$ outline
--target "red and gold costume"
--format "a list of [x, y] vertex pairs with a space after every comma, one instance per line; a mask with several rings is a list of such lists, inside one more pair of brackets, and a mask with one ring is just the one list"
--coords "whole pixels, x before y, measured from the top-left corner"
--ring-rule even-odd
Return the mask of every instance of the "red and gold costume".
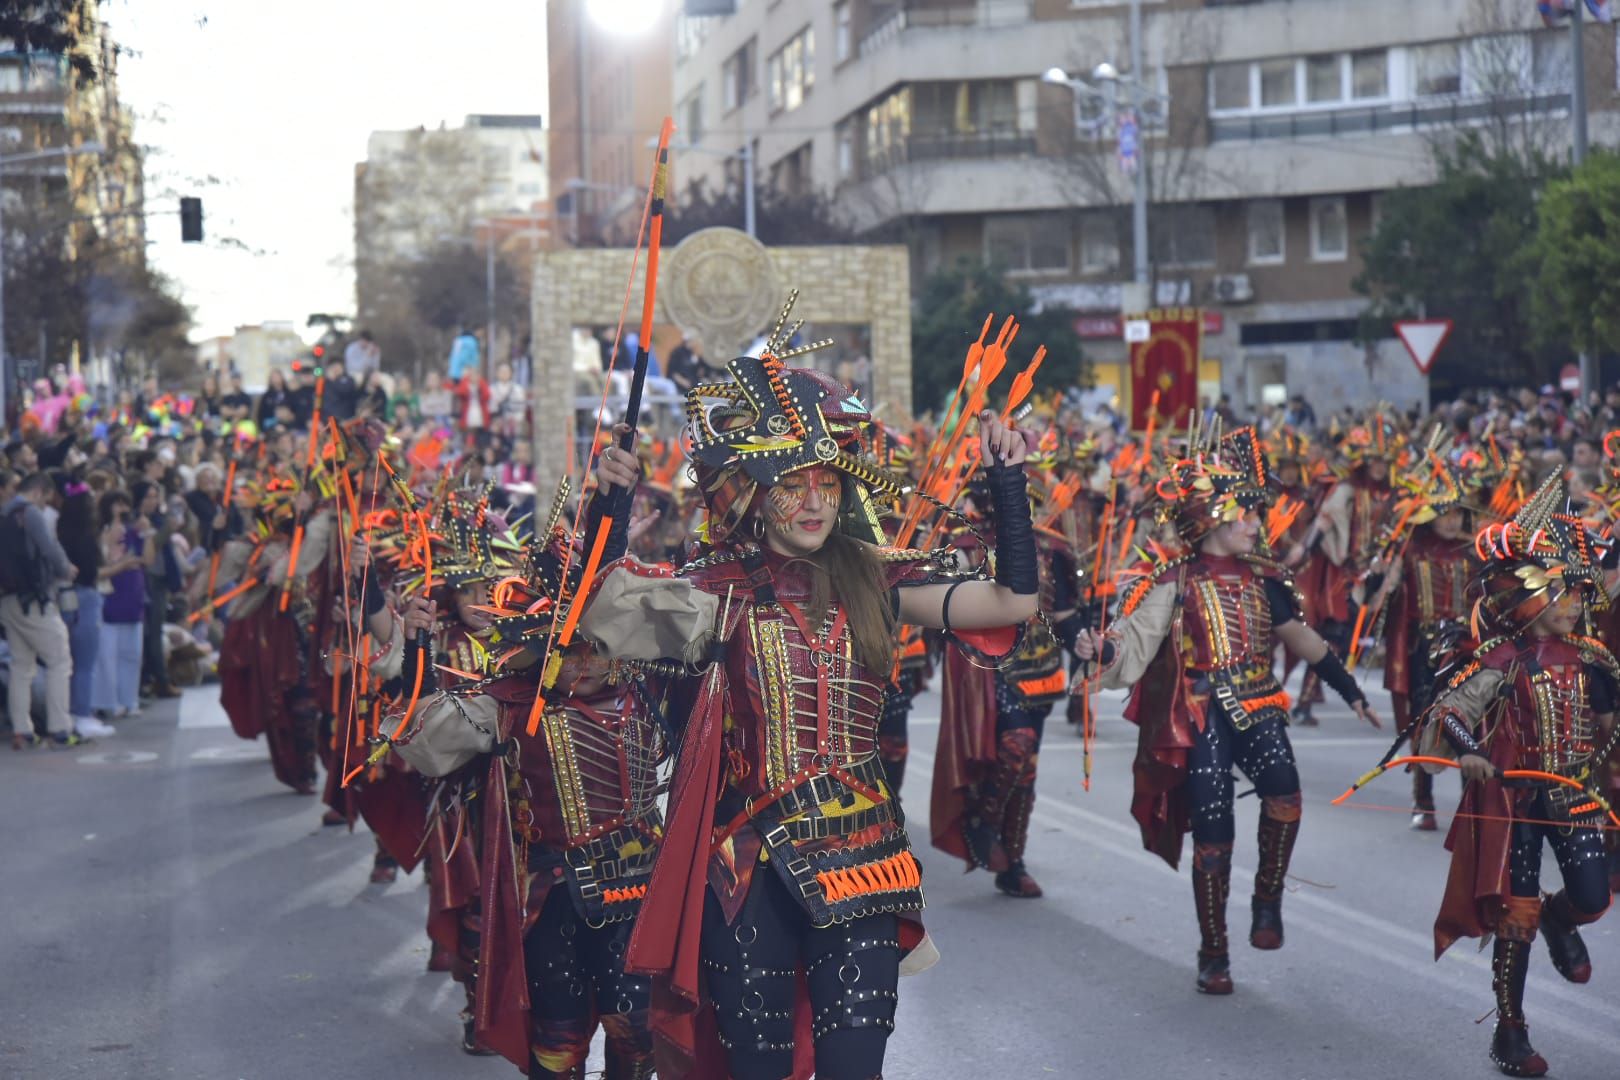
[[[1570, 982], [1587, 982], [1592, 968], [1577, 928], [1601, 917], [1610, 902], [1600, 827], [1615, 819], [1596, 785], [1616, 747], [1614, 712], [1620, 665], [1596, 639], [1536, 630], [1553, 606], [1571, 592], [1601, 608], [1606, 602], [1597, 555], [1581, 521], [1569, 515], [1562, 480], [1555, 474], [1506, 525], [1487, 525], [1478, 544], [1490, 556], [1480, 578], [1479, 624], [1494, 635], [1458, 666], [1424, 720], [1422, 747], [1428, 752], [1487, 758], [1496, 772], [1467, 785], [1446, 843], [1452, 857], [1444, 899], [1434, 927], [1436, 956], [1461, 937], [1494, 938], [1493, 975], [1498, 1019], [1490, 1056], [1505, 1074], [1541, 1076], [1549, 1066], [1530, 1045], [1522, 1003], [1530, 950], [1540, 930], [1554, 967]], [[1542, 842], [1551, 846], [1565, 885], [1556, 895], [1541, 892]], [[1516, 770], [1532, 770], [1528, 784], [1510, 776]]]

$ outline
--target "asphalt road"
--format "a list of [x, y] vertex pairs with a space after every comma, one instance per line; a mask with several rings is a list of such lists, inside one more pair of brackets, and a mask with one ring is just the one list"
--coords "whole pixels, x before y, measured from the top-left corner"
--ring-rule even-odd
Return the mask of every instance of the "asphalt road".
[[[1244, 945], [1256, 800], [1241, 799], [1233, 910], [1235, 996], [1214, 1000], [1193, 992], [1194, 925], [1189, 882], [1142, 851], [1127, 810], [1133, 729], [1119, 718], [1119, 699], [1102, 699], [1092, 790], [1082, 791], [1080, 740], [1055, 717], [1044, 750], [1028, 862], [1048, 894], [1041, 901], [1015, 901], [926, 848], [926, 795], [937, 726], [937, 697], [923, 696], [914, 717], [908, 812], [925, 866], [929, 927], [944, 956], [936, 968], [905, 983], [885, 1075], [890, 1080], [1002, 1077], [1229, 1077], [1253, 1080], [1496, 1076], [1485, 1055], [1490, 1033], [1489, 959], [1463, 944], [1435, 963], [1429, 931], [1447, 866], [1438, 835], [1409, 833], [1404, 812], [1329, 807], [1328, 800], [1374, 761], [1387, 743], [1340, 707], [1323, 711], [1321, 728], [1296, 733], [1307, 811], [1285, 908], [1287, 948], [1260, 954]], [[78, 753], [44, 751], [0, 755], [0, 1001], [0, 1079], [517, 1077], [500, 1059], [467, 1059], [457, 1048], [459, 992], [446, 976], [426, 973], [425, 892], [419, 874], [382, 887], [368, 884], [371, 838], [319, 826], [316, 801], [291, 794], [272, 781], [263, 747], [235, 740], [207, 687], [122, 724], [119, 735]], [[1532, 1036], [1559, 1078], [1620, 1078], [1620, 916], [1587, 929], [1596, 972], [1586, 987], [1561, 982], [1538, 947], [1527, 997]], [[1362, 804], [1404, 807], [1404, 778], [1389, 776], [1363, 793]]]

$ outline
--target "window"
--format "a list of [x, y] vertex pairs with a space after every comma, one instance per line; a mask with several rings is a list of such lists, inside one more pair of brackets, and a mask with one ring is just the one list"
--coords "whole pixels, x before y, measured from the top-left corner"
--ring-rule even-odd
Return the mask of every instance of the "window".
[[865, 164], [867, 168], [880, 172], [904, 161], [911, 127], [911, 105], [909, 88], [900, 88], [868, 108], [866, 117]]
[[1555, 30], [1532, 35], [1532, 85], [1534, 89], [1567, 91], [1573, 78], [1570, 34]]
[[853, 117], [840, 123], [836, 130], [837, 162], [838, 177], [842, 180], [854, 177], [856, 173], [857, 121]]
[[[913, 128], [920, 134], [989, 134], [1018, 132], [1024, 118], [1019, 106], [1019, 87], [1014, 81], [919, 82], [913, 85]], [[1033, 124], [1034, 115], [1032, 110], [1028, 115], [1029, 123]]]
[[1164, 224], [1162, 246], [1164, 253], [1164, 265], [1174, 267], [1196, 267], [1213, 265], [1215, 261], [1215, 216], [1212, 206], [1184, 206], [1174, 208], [1160, 216]]
[[1305, 60], [1307, 101], [1311, 103], [1324, 103], [1340, 101], [1343, 96], [1343, 66], [1339, 55], [1310, 56]]
[[1348, 233], [1345, 201], [1343, 197], [1336, 196], [1311, 199], [1310, 209], [1312, 259], [1319, 261], [1339, 261], [1348, 258]]
[[1297, 103], [1296, 64], [1292, 59], [1262, 61], [1258, 64], [1260, 81], [1260, 106], [1266, 108], [1293, 106]]
[[1066, 219], [1042, 215], [994, 215], [984, 219], [984, 248], [986, 261], [1016, 273], [1061, 273], [1071, 269], [1071, 229]]
[[1286, 260], [1286, 240], [1284, 206], [1282, 200], [1258, 200], [1249, 203], [1247, 208], [1248, 262], [1255, 265], [1280, 264]]
[[1408, 50], [1411, 67], [1410, 83], [1414, 97], [1424, 97], [1453, 95], [1460, 92], [1462, 83], [1461, 64], [1461, 52], [1456, 42], [1449, 42], [1416, 47]]
[[813, 30], [808, 26], [769, 57], [767, 65], [767, 81], [771, 112], [790, 111], [800, 106], [813, 83]]
[[841, 0], [834, 6], [835, 38], [835, 62], [841, 63], [849, 59], [853, 51], [853, 30], [851, 5], [849, 0]]
[[1117, 271], [1120, 264], [1120, 250], [1118, 224], [1113, 214], [1086, 214], [1081, 218], [1080, 235], [1080, 269], [1086, 273], [1100, 273]]
[[700, 143], [704, 132], [702, 104], [704, 85], [700, 85], [687, 97], [678, 110], [682, 120], [681, 138], [684, 143]]
[[1214, 64], [1211, 73], [1211, 96], [1212, 108], [1216, 110], [1246, 110], [1251, 108], [1250, 65], [1245, 63]]
[[1358, 100], [1383, 98], [1388, 96], [1388, 54], [1386, 50], [1371, 50], [1351, 54], [1351, 96]]
[[724, 112], [729, 112], [737, 108], [757, 91], [756, 57], [757, 51], [757, 39], [751, 37], [744, 45], [725, 60], [722, 70], [722, 100]]

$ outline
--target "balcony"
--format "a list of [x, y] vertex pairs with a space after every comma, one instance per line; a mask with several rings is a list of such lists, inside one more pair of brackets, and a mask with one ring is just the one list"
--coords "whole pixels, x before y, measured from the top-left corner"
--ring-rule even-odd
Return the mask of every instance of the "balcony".
[[1247, 116], [1216, 116], [1210, 118], [1210, 142], [1222, 142], [1363, 135], [1409, 131], [1446, 126], [1468, 126], [1496, 119], [1514, 120], [1569, 111], [1569, 93], [1534, 93], [1521, 95], [1468, 98], [1460, 97]]
[[858, 42], [856, 55], [863, 57], [887, 47], [908, 29], [932, 29], [962, 27], [993, 27], [1019, 25], [1029, 22], [1031, 15], [1031, 0], [970, 0], [964, 3], [945, 4], [920, 0], [902, 0], [883, 9], [876, 10], [871, 23]]
[[947, 133], [915, 134], [907, 136], [885, 151], [869, 154], [861, 171], [863, 179], [879, 175], [902, 165], [957, 160], [1023, 159], [1036, 155], [1037, 149], [1035, 135], [1013, 132], [987, 132], [983, 133]]

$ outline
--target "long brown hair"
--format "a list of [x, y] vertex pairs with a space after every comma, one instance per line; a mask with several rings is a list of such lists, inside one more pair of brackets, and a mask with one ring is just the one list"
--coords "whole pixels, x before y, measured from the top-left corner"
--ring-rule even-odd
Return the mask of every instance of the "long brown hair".
[[821, 550], [803, 559], [811, 569], [811, 595], [807, 617], [812, 627], [818, 627], [825, 621], [830, 605], [835, 602], [844, 607], [855, 659], [871, 671], [885, 674], [892, 665], [897, 631], [897, 619], [890, 602], [890, 593], [876, 547], [849, 536], [835, 526]]

